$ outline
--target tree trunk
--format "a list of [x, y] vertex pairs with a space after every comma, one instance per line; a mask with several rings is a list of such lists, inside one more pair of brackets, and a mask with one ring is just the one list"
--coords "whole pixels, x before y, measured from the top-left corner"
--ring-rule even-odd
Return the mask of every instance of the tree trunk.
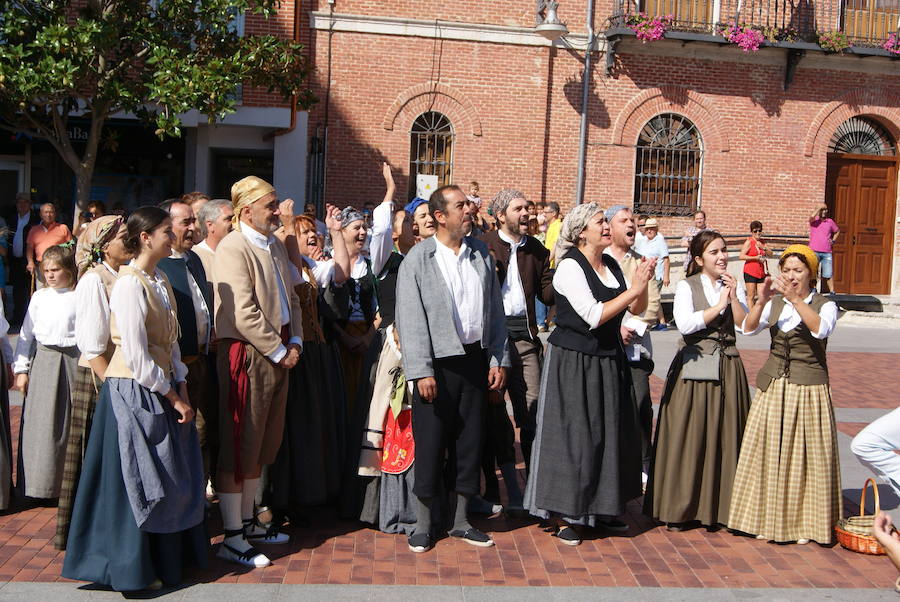
[[74, 226], [76, 229], [80, 225], [82, 221], [80, 216], [82, 212], [86, 210], [87, 206], [91, 199], [90, 197], [94, 167], [94, 163], [92, 161], [90, 165], [80, 164], [75, 171], [76, 187], [76, 201], [75, 214], [73, 217]]

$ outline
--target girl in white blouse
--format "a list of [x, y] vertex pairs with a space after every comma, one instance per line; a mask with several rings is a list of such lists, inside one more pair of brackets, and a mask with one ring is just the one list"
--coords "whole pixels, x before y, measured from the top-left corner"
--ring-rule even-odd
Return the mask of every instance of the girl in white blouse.
[[184, 565], [205, 565], [208, 545], [204, 529], [205, 487], [199, 442], [185, 385], [187, 370], [180, 357], [175, 299], [167, 278], [156, 268], [159, 260], [170, 255], [173, 236], [169, 214], [156, 207], [141, 207], [128, 218], [125, 248], [135, 253], [135, 260], [121, 268], [110, 298], [110, 330], [115, 349], [108, 365], [94, 416], [72, 514], [63, 576], [108, 585], [118, 591], [139, 590], [180, 583]]
[[645, 513], [667, 524], [670, 531], [678, 531], [701, 524], [711, 529], [727, 524], [733, 482], [745, 423], [750, 405], [750, 393], [744, 368], [736, 348], [735, 328], [742, 323], [747, 311], [744, 291], [728, 271], [728, 254], [724, 238], [716, 231], [704, 230], [696, 235], [690, 243], [687, 278], [676, 285], [673, 314], [683, 342], [670, 367], [659, 411], [650, 476], [645, 497]]
[[832, 542], [834, 525], [842, 517], [840, 471], [836, 432], [826, 360], [826, 343], [835, 326], [838, 315], [837, 305], [812, 289], [818, 267], [817, 255], [806, 245], [790, 245], [779, 260], [780, 274], [773, 280], [767, 277], [760, 287], [758, 300], [744, 321], [743, 331], [752, 336], [768, 328], [771, 336], [770, 357], [757, 375], [757, 392], [749, 414], [736, 475], [729, 525], [735, 531], [756, 535], [758, 539], [803, 544], [813, 540], [825, 545]]
[[[15, 376], [15, 389], [21, 391], [25, 396], [20, 432], [20, 460], [17, 487], [25, 496], [33, 498], [59, 498], [70, 418], [71, 399], [77, 368], [78, 352], [75, 339], [75, 308], [73, 287], [77, 275], [72, 248], [58, 245], [45, 250], [41, 268], [47, 286], [39, 290], [32, 296], [19, 337], [13, 369]], [[37, 374], [39, 378], [30, 379], [30, 373]]]

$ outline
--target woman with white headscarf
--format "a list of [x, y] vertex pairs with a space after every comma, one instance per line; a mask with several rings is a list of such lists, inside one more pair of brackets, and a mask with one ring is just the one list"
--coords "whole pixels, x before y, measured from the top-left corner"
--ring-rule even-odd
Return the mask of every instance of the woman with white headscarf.
[[647, 284], [653, 273], [655, 261], [642, 261], [629, 284], [615, 260], [602, 252], [611, 244], [610, 229], [602, 209], [594, 202], [574, 208], [564, 220], [555, 255], [561, 257], [553, 281], [557, 307], [556, 327], [549, 340], [537, 413], [537, 430], [531, 458], [531, 471], [526, 490], [526, 507], [533, 515], [546, 519], [554, 516], [559, 522], [554, 535], [567, 545], [580, 545], [582, 537], [576, 526], [600, 527], [610, 531], [624, 532], [629, 527], [614, 517], [623, 514], [626, 502], [641, 495], [640, 425], [631, 392], [629, 372], [620, 335], [620, 325], [626, 310], [638, 316], [647, 305]]

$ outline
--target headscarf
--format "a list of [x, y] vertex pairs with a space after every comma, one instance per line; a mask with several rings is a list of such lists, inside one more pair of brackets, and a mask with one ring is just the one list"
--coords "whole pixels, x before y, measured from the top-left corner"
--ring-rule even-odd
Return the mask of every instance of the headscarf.
[[106, 215], [95, 219], [88, 223], [78, 238], [75, 253], [75, 258], [79, 279], [88, 270], [103, 259], [103, 247], [115, 238], [124, 222], [124, 217], [116, 215]]
[[364, 214], [353, 207], [349, 206], [343, 209], [340, 214], [341, 228], [343, 229], [350, 225], [353, 221], [365, 220]]
[[242, 211], [250, 205], [264, 196], [275, 191], [275, 188], [269, 183], [262, 179], [255, 176], [247, 176], [234, 184], [231, 189], [231, 198], [234, 214], [232, 220], [233, 226], [235, 230], [240, 230], [240, 218]]
[[631, 211], [631, 207], [627, 205], [621, 204], [616, 204], [606, 209], [605, 213], [605, 217], [607, 221], [611, 221], [614, 216], [620, 211], [625, 210]]
[[809, 246], [801, 244], [793, 244], [785, 248], [781, 256], [781, 259], [791, 254], [797, 254], [803, 256], [809, 266], [811, 274], [811, 278], [817, 278], [819, 261], [816, 254]]
[[603, 213], [603, 209], [595, 202], [578, 205], [569, 212], [563, 221], [557, 244], [557, 261], [570, 249], [577, 246], [580, 235], [587, 226], [590, 219], [599, 213]]
[[415, 197], [404, 207], [404, 211], [412, 216], [416, 210], [420, 205], [428, 203], [426, 200], [419, 197]]

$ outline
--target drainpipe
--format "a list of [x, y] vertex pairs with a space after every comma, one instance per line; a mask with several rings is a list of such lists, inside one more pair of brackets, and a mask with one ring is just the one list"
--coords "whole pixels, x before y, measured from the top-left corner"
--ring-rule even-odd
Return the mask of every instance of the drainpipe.
[[588, 109], [590, 85], [592, 56], [595, 40], [595, 35], [593, 27], [594, 17], [594, 0], [588, 0], [587, 9], [587, 27], [588, 39], [585, 57], [583, 76], [582, 105], [580, 127], [577, 184], [575, 203], [582, 204], [584, 200], [588, 117]]
[[[274, 130], [262, 136], [264, 140], [270, 140], [275, 137], [287, 134], [291, 132], [296, 128], [297, 118], [297, 107], [298, 99], [296, 93], [292, 95], [290, 113], [290, 123], [288, 127]], [[300, 42], [301, 16], [300, 10], [301, 8], [301, 0], [294, 0], [294, 10], [293, 33], [292, 38], [294, 42]]]

